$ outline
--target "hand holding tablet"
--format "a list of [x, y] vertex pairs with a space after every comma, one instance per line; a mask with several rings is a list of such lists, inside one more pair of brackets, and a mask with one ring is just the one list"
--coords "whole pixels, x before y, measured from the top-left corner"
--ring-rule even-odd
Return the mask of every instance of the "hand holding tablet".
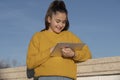
[[61, 56], [61, 49], [64, 48], [70, 48], [74, 50], [78, 50], [82, 49], [85, 44], [86, 43], [58, 43], [55, 47], [51, 53], [51, 56]]

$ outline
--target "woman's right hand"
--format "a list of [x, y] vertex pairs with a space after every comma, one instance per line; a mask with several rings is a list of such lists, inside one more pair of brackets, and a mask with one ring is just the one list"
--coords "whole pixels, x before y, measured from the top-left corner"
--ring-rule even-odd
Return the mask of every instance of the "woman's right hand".
[[56, 47], [51, 47], [53, 48], [50, 48], [50, 54], [54, 49]]

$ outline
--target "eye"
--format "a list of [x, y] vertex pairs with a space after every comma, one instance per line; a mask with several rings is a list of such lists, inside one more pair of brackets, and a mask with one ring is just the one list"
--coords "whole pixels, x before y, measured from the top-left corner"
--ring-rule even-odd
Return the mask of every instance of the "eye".
[[60, 23], [60, 20], [56, 20], [57, 23]]
[[61, 22], [64, 24], [66, 24], [66, 21]]
[[61, 22], [64, 24], [66, 24], [66, 20], [65, 20]]

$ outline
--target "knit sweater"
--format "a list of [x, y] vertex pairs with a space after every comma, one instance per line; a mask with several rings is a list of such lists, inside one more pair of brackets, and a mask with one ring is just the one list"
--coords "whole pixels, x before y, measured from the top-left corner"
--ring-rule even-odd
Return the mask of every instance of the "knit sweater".
[[91, 54], [89, 49], [87, 45], [86, 45], [80, 50], [76, 50], [75, 53], [76, 56], [73, 58], [65, 58], [61, 56], [57, 57], [58, 56], [52, 57], [50, 56], [51, 52], [50, 54], [50, 49], [56, 45], [56, 44], [61, 42], [78, 43], [82, 43], [82, 42], [76, 35], [69, 31], [62, 31], [61, 33], [57, 34], [56, 33], [45, 30], [46, 31], [38, 32], [37, 32], [33, 35], [31, 40], [30, 41], [28, 48], [27, 58], [26, 62], [27, 64], [27, 68], [32, 69], [34, 68], [35, 72], [35, 75], [36, 77], [41, 76], [62, 76], [71, 78], [76, 79], [76, 75], [77, 67], [75, 62], [77, 61], [78, 62], [85, 61], [90, 58], [91, 58]]

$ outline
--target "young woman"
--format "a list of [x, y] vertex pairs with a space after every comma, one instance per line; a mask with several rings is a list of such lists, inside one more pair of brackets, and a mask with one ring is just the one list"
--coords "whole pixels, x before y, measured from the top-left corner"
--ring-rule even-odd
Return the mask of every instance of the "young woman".
[[57, 43], [65, 42], [70, 43], [82, 43], [80, 39], [74, 34], [67, 29], [69, 29], [69, 25], [68, 14], [65, 4], [62, 0], [54, 0], [50, 5], [47, 11], [45, 18], [45, 29], [44, 29], [40, 32], [36, 32], [33, 36], [31, 40], [28, 48], [27, 61], [27, 68], [30, 69], [34, 69], [35, 73], [34, 77], [38, 77], [38, 80], [75, 80], [76, 78], [76, 68], [77, 70], [76, 62], [86, 61], [86, 60], [91, 58], [91, 54], [89, 49], [87, 45], [85, 45], [82, 49], [78, 50], [74, 50], [68, 47], [65, 47], [61, 48], [61, 55], [63, 56], [51, 56], [51, 52], [52, 52], [54, 48]]

